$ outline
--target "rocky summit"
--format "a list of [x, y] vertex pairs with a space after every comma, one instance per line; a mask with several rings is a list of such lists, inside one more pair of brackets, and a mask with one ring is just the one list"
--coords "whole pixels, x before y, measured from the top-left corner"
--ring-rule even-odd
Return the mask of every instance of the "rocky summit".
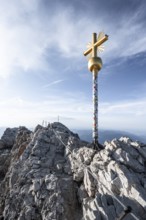
[[3, 220], [114, 220], [118, 219], [131, 220], [137, 219], [142, 220], [146, 219], [146, 145], [138, 142], [134, 142], [127, 137], [123, 137], [104, 143], [103, 149], [99, 150], [94, 150], [91, 144], [84, 141], [80, 140], [78, 135], [73, 133], [66, 127], [60, 123], [55, 122], [45, 127], [38, 125], [33, 132], [24, 127], [10, 129], [6, 129], [0, 141], [0, 219]]

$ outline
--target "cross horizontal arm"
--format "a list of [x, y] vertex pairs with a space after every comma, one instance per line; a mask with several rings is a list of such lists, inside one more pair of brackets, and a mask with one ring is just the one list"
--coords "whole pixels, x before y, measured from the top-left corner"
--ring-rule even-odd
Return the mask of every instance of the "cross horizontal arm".
[[[93, 46], [96, 47], [100, 46], [101, 44], [108, 40], [108, 35], [105, 35], [105, 36], [95, 43]], [[92, 47], [89, 48], [89, 49], [84, 52], [84, 56], [88, 55], [92, 50]]]

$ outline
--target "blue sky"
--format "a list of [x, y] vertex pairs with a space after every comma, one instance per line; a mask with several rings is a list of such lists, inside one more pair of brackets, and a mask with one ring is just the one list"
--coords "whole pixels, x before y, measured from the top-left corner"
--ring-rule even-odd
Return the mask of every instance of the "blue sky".
[[44, 120], [52, 122], [57, 120], [57, 116], [60, 115], [60, 121], [71, 128], [92, 128], [92, 78], [90, 73], [87, 68], [87, 59], [83, 56], [87, 43], [91, 41], [92, 33], [103, 31], [109, 35], [109, 39], [105, 44], [105, 50], [101, 55], [103, 62], [103, 67], [99, 74], [99, 127], [102, 128], [126, 130], [126, 131], [145, 132], [146, 128], [146, 27], [145, 23], [146, 19], [146, 0], [78, 0], [71, 1], [31, 0], [0, 0], [0, 98], [0, 126], [14, 126], [25, 125], [29, 127], [33, 127]]

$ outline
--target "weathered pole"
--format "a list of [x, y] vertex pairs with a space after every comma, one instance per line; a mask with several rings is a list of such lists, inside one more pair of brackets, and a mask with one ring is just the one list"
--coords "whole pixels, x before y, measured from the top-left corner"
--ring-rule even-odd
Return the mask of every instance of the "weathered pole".
[[[98, 81], [98, 69], [94, 65], [92, 72], [93, 86], [92, 90], [93, 100], [93, 135], [92, 133], [93, 138], [93, 142], [95, 147], [98, 142], [98, 83], [97, 85]], [[94, 33], [92, 35], [92, 45], [94, 45], [96, 43], [97, 39], [97, 35], [98, 34]], [[93, 47], [92, 52], [92, 57], [97, 57], [97, 47], [95, 47], [97, 46]]]
[[93, 97], [93, 136], [92, 134], [93, 138], [93, 142], [95, 146], [97, 142], [98, 144], [98, 72], [95, 70], [92, 71], [93, 87], [92, 91]]

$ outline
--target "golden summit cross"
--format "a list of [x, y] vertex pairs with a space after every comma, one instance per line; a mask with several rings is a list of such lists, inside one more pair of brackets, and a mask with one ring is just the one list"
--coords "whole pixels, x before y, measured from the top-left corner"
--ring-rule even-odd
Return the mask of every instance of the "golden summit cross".
[[90, 55], [90, 58], [88, 62], [88, 69], [92, 72], [93, 78], [93, 144], [95, 149], [99, 149], [100, 148], [98, 142], [98, 97], [97, 92], [98, 94], [98, 89], [97, 82], [98, 72], [102, 67], [102, 62], [101, 58], [97, 56], [97, 52], [101, 50], [103, 50], [102, 45], [104, 42], [108, 40], [108, 35], [106, 35], [102, 32], [100, 32], [98, 36], [98, 38], [96, 33], [93, 33], [92, 38], [92, 43], [89, 44], [89, 49], [88, 49], [84, 52], [84, 56]]
[[97, 47], [101, 46], [104, 42], [108, 40], [108, 35], [104, 34], [106, 35], [102, 36], [103, 34], [104, 33], [100, 32], [98, 37], [97, 39], [97, 34], [95, 33], [93, 33], [92, 38], [92, 46], [84, 52], [84, 56], [85, 56], [92, 52], [92, 57], [97, 57]]

